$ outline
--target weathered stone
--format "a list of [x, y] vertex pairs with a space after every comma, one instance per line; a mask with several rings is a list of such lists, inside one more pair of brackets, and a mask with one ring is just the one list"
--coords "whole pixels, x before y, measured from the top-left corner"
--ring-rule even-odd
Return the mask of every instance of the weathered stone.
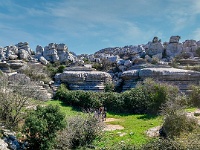
[[156, 59], [161, 60], [162, 58], [162, 53], [158, 53], [158, 54], [152, 56], [152, 59]]
[[108, 62], [112, 63], [116, 63], [118, 61], [119, 57], [118, 55], [116, 56], [111, 56], [107, 57]]
[[122, 79], [123, 79], [125, 84], [123, 89], [125, 90], [136, 86], [137, 80], [144, 80], [147, 78], [152, 78], [159, 81], [164, 82], [178, 86], [181, 91], [187, 91], [188, 89], [188, 85], [192, 84], [197, 85], [199, 85], [200, 81], [200, 72], [193, 71], [189, 70], [178, 69], [166, 67], [167, 68], [149, 68], [137, 69], [123, 72], [122, 75]]
[[4, 71], [5, 72], [10, 72], [10, 68], [8, 63], [4, 61], [5, 62], [0, 62], [0, 70]]
[[14, 60], [18, 58], [18, 56], [16, 55], [10, 55], [9, 58], [10, 60]]
[[20, 49], [19, 52], [19, 58], [22, 59], [26, 60], [30, 59], [30, 55], [29, 54], [26, 50], [22, 49]]
[[127, 59], [124, 63], [124, 66], [129, 67], [132, 65], [132, 61], [128, 60]]
[[40, 59], [39, 60], [42, 64], [47, 65], [48, 63], [48, 61], [42, 56], [38, 58]]
[[160, 40], [159, 41], [157, 37], [154, 37], [153, 42], [149, 42], [146, 46], [146, 51], [145, 49], [147, 56], [148, 54], [151, 58], [154, 54], [155, 55], [162, 53], [163, 53], [164, 47], [161, 43]]
[[10, 150], [8, 148], [8, 144], [2, 139], [0, 139], [0, 150]]
[[181, 37], [179, 36], [171, 36], [169, 41], [169, 45], [171, 43], [179, 43], [179, 41]]
[[60, 51], [68, 51], [68, 49], [66, 45], [62, 43], [57, 45], [57, 50]]
[[110, 74], [106, 73], [107, 72], [93, 71], [64, 71], [63, 73], [56, 75], [57, 81], [59, 81], [62, 83], [66, 83], [68, 84], [70, 89], [73, 90], [87, 90], [100, 91], [104, 91], [104, 84], [110, 82], [111, 82], [112, 78], [111, 78]]
[[37, 44], [36, 51], [36, 58], [38, 58], [42, 56], [44, 51], [44, 48], [42, 46], [38, 45]]
[[19, 69], [25, 65], [23, 63], [19, 63], [15, 62], [17, 63], [8, 63], [10, 64], [10, 68], [13, 69]]
[[183, 45], [180, 43], [169, 43], [166, 47], [166, 55], [170, 58], [174, 58], [176, 56], [180, 55], [183, 49]]

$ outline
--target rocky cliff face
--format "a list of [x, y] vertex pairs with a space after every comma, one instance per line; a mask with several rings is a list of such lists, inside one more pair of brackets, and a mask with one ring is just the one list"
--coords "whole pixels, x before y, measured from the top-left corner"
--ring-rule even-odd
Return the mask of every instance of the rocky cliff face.
[[59, 83], [66, 83], [72, 91], [73, 90], [89, 90], [101, 92], [104, 91], [105, 84], [111, 82], [112, 80], [112, 79], [111, 75], [105, 72], [97, 71], [92, 71], [81, 69], [83, 70], [76, 70], [76, 68], [75, 68], [68, 71], [64, 71], [63, 73], [57, 74], [56, 75], [56, 82]]
[[160, 66], [161, 67], [150, 67], [138, 69], [135, 69], [123, 72], [121, 76], [124, 81], [123, 90], [126, 90], [135, 87], [138, 82], [139, 81], [143, 81], [147, 78], [152, 78], [159, 81], [164, 82], [166, 82], [173, 85], [178, 86], [181, 91], [186, 92], [188, 91], [188, 86], [191, 85], [200, 85], [200, 72], [193, 71], [189, 70], [178, 69], [174, 68], [166, 67], [165, 68]]

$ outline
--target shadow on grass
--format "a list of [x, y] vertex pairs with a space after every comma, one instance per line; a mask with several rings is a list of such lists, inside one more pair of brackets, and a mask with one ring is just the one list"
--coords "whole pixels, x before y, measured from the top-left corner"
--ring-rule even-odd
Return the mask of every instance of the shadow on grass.
[[159, 115], [146, 114], [142, 114], [130, 113], [123, 113], [109, 112], [109, 111], [107, 112], [111, 115], [117, 115], [123, 117], [129, 116], [132, 115], [138, 115], [137, 119], [148, 120], [154, 119], [158, 117]]
[[159, 116], [157, 115], [145, 114], [141, 114], [143, 115], [136, 118], [138, 119], [147, 120], [155, 119], [155, 118]]

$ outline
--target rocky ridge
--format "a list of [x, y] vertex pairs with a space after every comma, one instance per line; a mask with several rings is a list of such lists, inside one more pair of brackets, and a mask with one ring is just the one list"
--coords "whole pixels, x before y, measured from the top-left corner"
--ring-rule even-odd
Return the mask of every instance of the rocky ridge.
[[[182, 91], [187, 91], [189, 84], [199, 85], [200, 81], [200, 76], [199, 72], [191, 71], [187, 71], [183, 69], [180, 69], [187, 65], [200, 65], [200, 59], [197, 51], [200, 50], [200, 41], [191, 40], [187, 40], [181, 43], [179, 41], [181, 36], [171, 36], [168, 42], [162, 42], [158, 37], [154, 37], [153, 40], [145, 44], [135, 46], [131, 46], [108, 48], [103, 49], [98, 51], [92, 55], [85, 54], [77, 56], [68, 50], [68, 47], [64, 44], [51, 43], [44, 47], [38, 45], [35, 52], [31, 50], [27, 42], [21, 42], [13, 46], [7, 46], [3, 48], [0, 48], [0, 69], [4, 72], [12, 72], [12, 70], [17, 71], [27, 66], [27, 62], [35, 64], [39, 62], [45, 65], [52, 63], [58, 62], [60, 63], [71, 62], [78, 65], [80, 67], [69, 67], [62, 73], [56, 74], [54, 87], [58, 87], [61, 83], [65, 83], [69, 85], [70, 89], [75, 90], [84, 90], [103, 91], [105, 84], [112, 81], [117, 88], [121, 86], [123, 91], [134, 87], [138, 81], [143, 81], [144, 79], [149, 77], [164, 82], [172, 83], [179, 86]], [[95, 71], [91, 69], [92, 65], [86, 65], [90, 67], [83, 67], [85, 64], [85, 59], [91, 63], [97, 63], [101, 65], [104, 63], [109, 65], [113, 65], [117, 68], [114, 70], [107, 70], [107, 72]], [[168, 65], [171, 64], [175, 61], [179, 64], [179, 69], [172, 68]]]

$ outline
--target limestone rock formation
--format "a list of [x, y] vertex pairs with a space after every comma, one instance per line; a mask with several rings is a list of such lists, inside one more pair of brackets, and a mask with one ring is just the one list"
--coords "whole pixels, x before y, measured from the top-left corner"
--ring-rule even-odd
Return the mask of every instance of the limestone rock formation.
[[55, 78], [56, 78], [56, 82], [69, 84], [68, 85], [71, 90], [85, 90], [100, 91], [104, 91], [104, 84], [112, 81], [112, 79], [111, 75], [105, 72], [97, 71], [89, 71], [82, 69], [82, 71], [77, 71], [75, 67], [74, 70], [75, 71], [64, 71], [63, 73], [59, 74], [57, 74]]
[[166, 55], [171, 59], [181, 54], [181, 53], [183, 49], [183, 44], [181, 43], [179, 43], [180, 36], [171, 36], [169, 42], [166, 47]]
[[151, 58], [153, 55], [162, 54], [164, 50], [164, 46], [162, 45], [161, 40], [158, 40], [158, 37], [154, 37], [152, 42], [149, 42], [146, 47], [146, 54], [150, 56]]
[[43, 60], [44, 60], [43, 57], [48, 61], [53, 62], [65, 62], [69, 60], [73, 62], [77, 61], [76, 60], [75, 56], [71, 53], [69, 52], [67, 47], [66, 45], [61, 43], [62, 44], [50, 43], [47, 47], [46, 45], [43, 49], [42, 47], [38, 45], [36, 48], [36, 56], [34, 56], [38, 59], [43, 61], [42, 63], [45, 64]]
[[124, 81], [123, 91], [134, 87], [136, 86], [138, 80], [142, 81], [146, 79], [147, 78], [152, 78], [159, 81], [164, 82], [178, 86], [181, 91], [187, 91], [188, 89], [188, 85], [192, 84], [197, 85], [199, 85], [200, 81], [200, 72], [199, 72], [188, 70], [179, 69], [167, 67], [146, 67], [148, 68], [143, 68], [130, 70], [123, 72], [121, 77]]

